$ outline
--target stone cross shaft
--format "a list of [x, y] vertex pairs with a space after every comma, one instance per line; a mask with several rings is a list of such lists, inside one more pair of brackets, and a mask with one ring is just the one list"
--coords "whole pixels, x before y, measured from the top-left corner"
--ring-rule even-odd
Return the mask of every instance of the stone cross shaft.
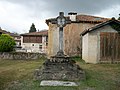
[[71, 19], [70, 21], [69, 17], [64, 17], [64, 12], [59, 12], [59, 16], [55, 19], [56, 20], [51, 23], [56, 24], [57, 24], [57, 25], [59, 28], [59, 51], [57, 52], [62, 51], [63, 53], [63, 31], [64, 29], [62, 28], [66, 26], [66, 24], [70, 24], [71, 23]]

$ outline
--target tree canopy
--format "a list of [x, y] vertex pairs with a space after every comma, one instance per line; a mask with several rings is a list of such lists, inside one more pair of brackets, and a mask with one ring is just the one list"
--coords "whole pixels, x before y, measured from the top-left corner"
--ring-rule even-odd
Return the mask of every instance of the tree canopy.
[[117, 19], [120, 20], [120, 17]]
[[120, 13], [118, 19], [119, 21], [120, 19]]
[[13, 49], [15, 45], [16, 44], [14, 40], [11, 36], [6, 34], [2, 34], [1, 36], [0, 34], [0, 52], [8, 52], [13, 51]]
[[29, 32], [36, 32], [36, 29], [34, 24], [33, 22], [30, 28]]

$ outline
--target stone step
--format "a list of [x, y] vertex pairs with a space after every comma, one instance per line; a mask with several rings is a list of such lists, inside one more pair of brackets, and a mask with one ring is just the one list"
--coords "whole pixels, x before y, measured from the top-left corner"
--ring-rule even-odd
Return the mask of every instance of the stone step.
[[66, 81], [62, 81], [50, 80], [43, 80], [42, 82], [41, 80], [40, 86], [79, 86], [74, 82]]

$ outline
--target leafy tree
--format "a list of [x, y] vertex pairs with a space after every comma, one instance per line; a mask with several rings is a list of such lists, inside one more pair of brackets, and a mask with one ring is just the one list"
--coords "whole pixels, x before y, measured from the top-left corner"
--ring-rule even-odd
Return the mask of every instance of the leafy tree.
[[36, 32], [36, 29], [34, 24], [33, 22], [30, 28], [29, 32]]
[[13, 51], [14, 45], [16, 44], [14, 40], [11, 36], [6, 34], [2, 34], [1, 36], [0, 34], [0, 52], [8, 52]]

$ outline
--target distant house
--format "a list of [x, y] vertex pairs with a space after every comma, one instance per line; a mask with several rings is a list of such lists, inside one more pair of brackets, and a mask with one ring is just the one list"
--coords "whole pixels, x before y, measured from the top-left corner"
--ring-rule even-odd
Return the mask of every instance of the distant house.
[[15, 33], [10, 33], [10, 37], [11, 35], [14, 39], [16, 43], [16, 47], [21, 47], [21, 36], [19, 34]]
[[0, 28], [0, 34], [9, 34], [11, 33], [7, 31]]
[[1, 36], [2, 32], [1, 30], [2, 30], [0, 26], [0, 34]]
[[46, 53], [47, 52], [48, 38], [48, 32], [46, 29], [45, 31], [33, 32], [29, 33], [21, 34], [21, 44], [23, 50], [24, 48], [27, 52], [42, 53]]
[[20, 35], [16, 33], [12, 33], [5, 30], [2, 30], [0, 27], [0, 34], [7, 34], [11, 36], [12, 38], [13, 36], [13, 40], [14, 39], [16, 43], [16, 47], [20, 47], [21, 43], [21, 36]]
[[113, 63], [120, 62], [120, 21], [113, 19], [110, 20], [105, 22], [104, 22], [93, 27], [88, 29], [89, 30], [84, 31], [81, 35], [82, 35], [82, 59], [86, 61], [88, 63], [94, 63], [109, 62]]
[[[72, 24], [67, 24], [64, 28], [64, 50], [65, 54], [72, 56], [79, 55], [81, 55], [82, 49], [80, 37], [80, 34], [85, 30], [96, 25], [97, 24], [104, 22], [108, 20], [108, 18], [104, 18], [95, 16], [86, 15], [80, 14], [82, 15], [77, 15], [77, 13], [69, 13], [67, 17], [66, 15], [66, 19], [69, 18], [70, 18], [72, 22], [70, 23]], [[49, 26], [48, 35], [49, 39], [48, 37], [48, 55], [51, 56], [55, 55], [57, 52], [59, 48], [58, 49], [59, 45], [59, 32], [58, 28], [56, 24], [52, 24], [51, 22], [55, 20], [56, 16], [55, 18], [51, 18], [46, 20], [47, 25]]]

